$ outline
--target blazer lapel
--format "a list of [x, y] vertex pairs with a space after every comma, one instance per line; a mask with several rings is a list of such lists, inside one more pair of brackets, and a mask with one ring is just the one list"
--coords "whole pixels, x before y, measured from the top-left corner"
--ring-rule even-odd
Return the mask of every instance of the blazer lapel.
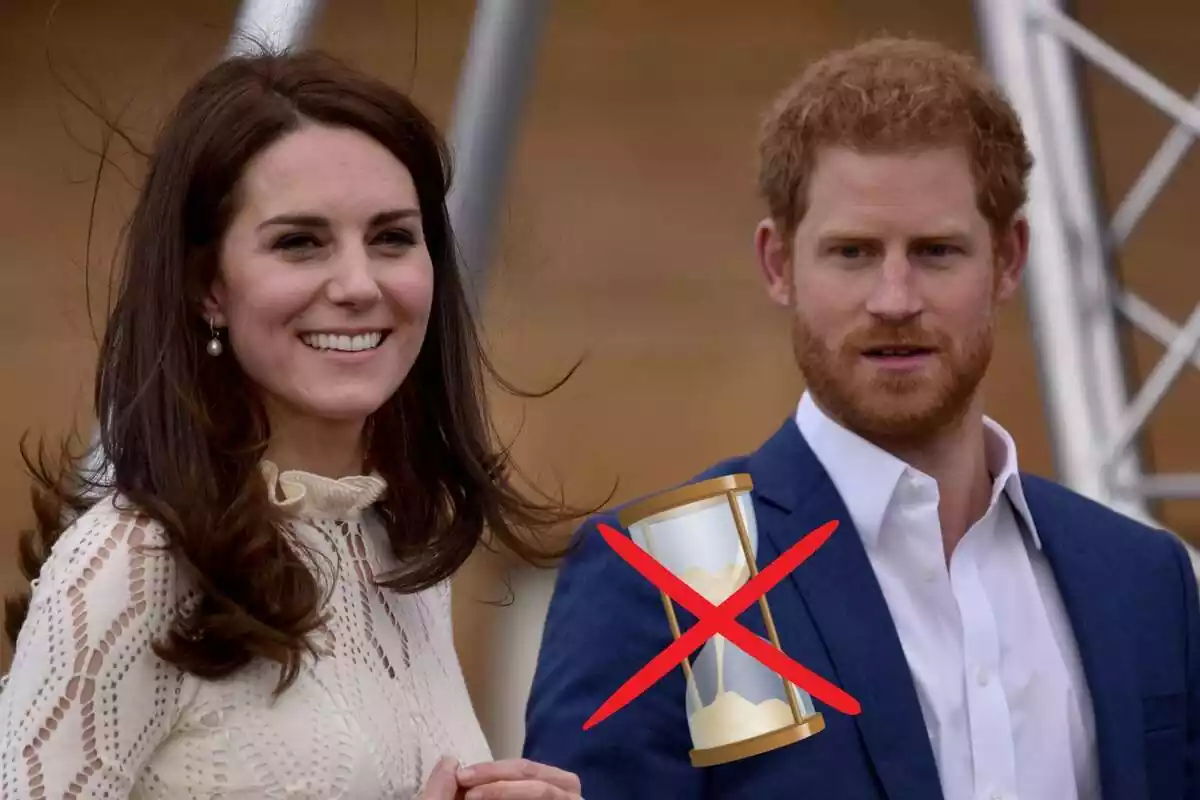
[[1055, 501], [1041, 480], [1022, 475], [1023, 490], [1070, 619], [1091, 695], [1094, 712], [1102, 793], [1105, 798], [1136, 798], [1145, 796], [1141, 700], [1118, 621], [1124, 616], [1113, 594], [1105, 591], [1109, 575], [1120, 565], [1106, 564], [1099, 553], [1089, 544], [1086, 532], [1068, 530], [1063, 513], [1054, 509]]
[[[858, 534], [837, 491], [791, 419], [750, 459], [763, 564], [770, 562], [808, 532], [835, 519], [840, 523], [828, 541], [775, 590], [782, 595], [790, 584], [799, 593], [799, 601], [808, 611], [828, 652], [836, 674], [824, 676], [858, 699], [862, 712], [853, 719], [890, 800], [942, 797], [940, 780], [911, 675], [888, 608]], [[802, 623], [790, 614], [776, 615], [782, 641], [788, 641], [788, 627]], [[841, 713], [825, 707], [824, 715]], [[786, 607], [786, 594], [777, 603]]]

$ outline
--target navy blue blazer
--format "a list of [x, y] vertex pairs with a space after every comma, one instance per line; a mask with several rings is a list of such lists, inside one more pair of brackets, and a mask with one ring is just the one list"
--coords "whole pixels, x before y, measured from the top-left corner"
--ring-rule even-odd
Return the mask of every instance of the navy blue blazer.
[[[595, 530], [601, 522], [623, 531], [614, 514], [595, 517], [580, 528], [577, 550], [564, 561], [549, 610], [526, 716], [525, 757], [578, 773], [586, 800], [771, 800], [778, 797], [829, 800], [936, 800], [942, 797], [935, 761], [905, 657], [880, 588], [841, 497], [791, 419], [754, 454], [720, 463], [693, 480], [747, 471], [753, 478], [760, 566], [771, 562], [802, 536], [835, 518], [840, 524], [828, 542], [767, 595], [783, 649], [793, 659], [845, 689], [861, 703], [861, 714], [849, 717], [816, 701], [828, 727], [813, 738], [748, 759], [708, 768], [691, 767], [683, 671], [677, 667], [639, 698], [586, 733], [581, 726], [607, 697], [672, 640], [658, 591], [612, 551]], [[1200, 800], [1200, 607], [1187, 553], [1174, 536], [1137, 523], [1044, 479], [1022, 474], [1026, 497], [1064, 600], [1079, 647], [1093, 703], [1104, 800]], [[767, 636], [755, 604], [739, 620], [760, 636]], [[682, 630], [696, 619], [677, 606]]]

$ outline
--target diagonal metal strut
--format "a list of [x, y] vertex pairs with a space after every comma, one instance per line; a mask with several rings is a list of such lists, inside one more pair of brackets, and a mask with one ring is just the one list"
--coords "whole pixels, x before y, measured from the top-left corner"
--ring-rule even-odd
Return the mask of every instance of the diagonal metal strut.
[[[1200, 368], [1200, 301], [1182, 326], [1117, 281], [1112, 258], [1146, 214], [1200, 134], [1200, 92], [1192, 100], [1182, 96], [1066, 14], [1059, 0], [974, 0], [987, 64], [1020, 113], [1035, 159], [1028, 211], [1035, 232], [1027, 275], [1027, 291], [1044, 396], [1058, 471], [1065, 485], [1129, 515], [1160, 527], [1148, 510], [1153, 501], [1171, 498], [1200, 498], [1200, 472], [1177, 475], [1146, 475], [1137, 449], [1146, 424], [1186, 367]], [[1075, 68], [1080, 59], [1104, 71], [1176, 123], [1109, 221], [1101, 220]], [[1117, 325], [1121, 319], [1160, 343], [1166, 351], [1139, 388], [1129, 388], [1129, 363]]]

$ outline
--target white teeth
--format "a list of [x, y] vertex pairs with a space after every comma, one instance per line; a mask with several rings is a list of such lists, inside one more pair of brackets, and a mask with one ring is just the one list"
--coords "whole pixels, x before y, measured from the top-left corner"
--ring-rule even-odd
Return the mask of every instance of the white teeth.
[[330, 350], [346, 352], [354, 352], [373, 349], [379, 346], [383, 338], [383, 332], [374, 332], [355, 336], [319, 333], [306, 333], [301, 336], [302, 341], [310, 347], [320, 350]]

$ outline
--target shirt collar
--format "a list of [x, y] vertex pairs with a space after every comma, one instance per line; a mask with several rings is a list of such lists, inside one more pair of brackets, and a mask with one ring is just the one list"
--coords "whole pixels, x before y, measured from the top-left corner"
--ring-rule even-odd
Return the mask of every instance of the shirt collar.
[[[846, 505], [854, 525], [869, 548], [876, 542], [897, 485], [905, 474], [923, 477], [923, 473], [839, 424], [821, 410], [806, 391], [802, 396], [794, 419], [806, 441], [826, 471]], [[1041, 549], [1041, 541], [1024, 495], [1017, 460], [1015, 443], [1010, 434], [994, 420], [984, 416], [986, 460], [994, 477], [991, 507], [999, 501], [1001, 492], [1005, 494], [1028, 531], [1035, 546]]]

